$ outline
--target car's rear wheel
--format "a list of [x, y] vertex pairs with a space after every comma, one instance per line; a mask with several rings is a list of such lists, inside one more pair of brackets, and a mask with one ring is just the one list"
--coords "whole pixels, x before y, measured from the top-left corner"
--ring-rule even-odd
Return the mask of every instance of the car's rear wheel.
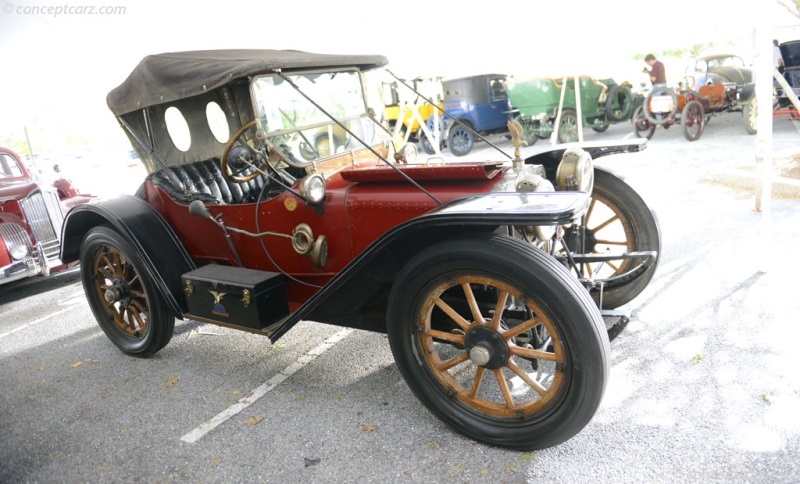
[[538, 249], [510, 237], [484, 233], [431, 246], [414, 257], [398, 275], [389, 300], [387, 327], [390, 345], [397, 364], [408, 385], [427, 408], [450, 427], [470, 438], [494, 445], [520, 450], [540, 449], [562, 443], [576, 434], [590, 421], [600, 403], [608, 374], [608, 339], [603, 321], [584, 288], [554, 259]]
[[464, 126], [455, 123], [450, 129], [448, 137], [448, 147], [451, 153], [457, 156], [463, 156], [468, 154], [472, 150], [474, 143], [474, 137], [472, 132]]
[[743, 110], [743, 116], [745, 128], [748, 134], [757, 134], [757, 129], [758, 113], [757, 100], [755, 95], [751, 95], [750, 99], [745, 104]]
[[705, 120], [705, 114], [703, 106], [697, 101], [690, 101], [685, 105], [681, 115], [681, 119], [684, 135], [687, 140], [692, 141], [698, 140], [703, 131]]
[[80, 251], [81, 276], [87, 299], [98, 324], [112, 342], [125, 353], [139, 357], [149, 357], [164, 347], [171, 339], [174, 327], [174, 315], [145, 268], [145, 264], [130, 243], [111, 227], [99, 226], [90, 230], [84, 238]]

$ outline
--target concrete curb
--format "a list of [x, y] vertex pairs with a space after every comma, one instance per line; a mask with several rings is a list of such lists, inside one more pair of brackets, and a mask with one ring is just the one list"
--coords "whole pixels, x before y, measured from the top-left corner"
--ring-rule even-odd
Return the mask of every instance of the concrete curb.
[[[757, 178], [755, 173], [747, 170], [727, 169], [714, 169], [708, 171], [701, 176], [701, 180], [749, 190], [754, 190], [755, 185]], [[800, 198], [800, 180], [782, 177], [772, 176], [772, 195], [775, 196], [791, 198]]]

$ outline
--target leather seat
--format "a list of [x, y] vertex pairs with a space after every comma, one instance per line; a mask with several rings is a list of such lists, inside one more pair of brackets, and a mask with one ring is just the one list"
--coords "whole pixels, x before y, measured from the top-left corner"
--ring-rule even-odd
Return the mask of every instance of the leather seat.
[[[212, 159], [181, 166], [169, 168], [174, 177], [162, 170], [152, 174], [149, 178], [152, 183], [166, 191], [176, 201], [187, 203], [197, 199], [207, 202], [230, 204], [250, 203], [255, 202], [261, 190], [268, 181], [267, 177], [262, 174], [245, 183], [238, 183], [232, 182], [223, 177], [218, 158]], [[252, 172], [252, 168], [240, 175], [245, 176]]]

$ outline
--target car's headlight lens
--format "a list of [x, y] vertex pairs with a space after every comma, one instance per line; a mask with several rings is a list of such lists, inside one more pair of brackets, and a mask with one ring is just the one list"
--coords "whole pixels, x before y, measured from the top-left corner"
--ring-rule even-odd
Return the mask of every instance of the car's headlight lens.
[[12, 258], [16, 260], [21, 260], [29, 255], [29, 251], [27, 246], [23, 244], [13, 243], [8, 246], [9, 253]]
[[306, 201], [312, 204], [317, 204], [323, 200], [326, 192], [325, 181], [322, 175], [318, 174], [313, 174], [306, 177], [302, 182], [300, 186], [300, 192]]
[[584, 150], [579, 148], [570, 148], [564, 152], [556, 174], [556, 180], [559, 190], [566, 191], [582, 191], [587, 193], [591, 193], [593, 187], [594, 171], [591, 155]]

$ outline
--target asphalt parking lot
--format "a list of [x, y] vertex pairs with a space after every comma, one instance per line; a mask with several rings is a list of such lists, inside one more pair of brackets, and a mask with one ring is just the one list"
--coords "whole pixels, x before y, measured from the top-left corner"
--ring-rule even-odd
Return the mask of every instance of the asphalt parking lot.
[[[171, 343], [151, 359], [135, 359], [118, 352], [95, 323], [76, 274], [0, 288], [0, 482], [192, 481], [227, 482], [407, 482], [793, 482], [800, 476], [800, 368], [796, 250], [800, 243], [800, 198], [773, 198], [769, 212], [755, 212], [753, 192], [708, 181], [709, 173], [753, 163], [756, 137], [746, 135], [738, 114], [730, 113], [713, 118], [698, 142], [687, 142], [678, 127], [658, 129], [645, 152], [611, 157], [598, 162], [627, 176], [658, 214], [662, 231], [662, 262], [649, 288], [629, 306], [632, 322], [611, 344], [611, 376], [601, 408], [583, 432], [561, 446], [536, 452], [513, 452], [472, 442], [446, 428], [417, 401], [396, 370], [385, 336], [303, 321], [275, 345], [263, 337], [191, 321], [178, 321]], [[777, 153], [798, 152], [800, 133], [794, 122], [775, 119], [774, 148]], [[587, 132], [586, 141], [618, 140], [630, 136], [630, 125], [624, 122], [601, 134]], [[498, 158], [483, 143], [469, 158]], [[543, 140], [526, 150], [527, 154], [546, 148]]]

